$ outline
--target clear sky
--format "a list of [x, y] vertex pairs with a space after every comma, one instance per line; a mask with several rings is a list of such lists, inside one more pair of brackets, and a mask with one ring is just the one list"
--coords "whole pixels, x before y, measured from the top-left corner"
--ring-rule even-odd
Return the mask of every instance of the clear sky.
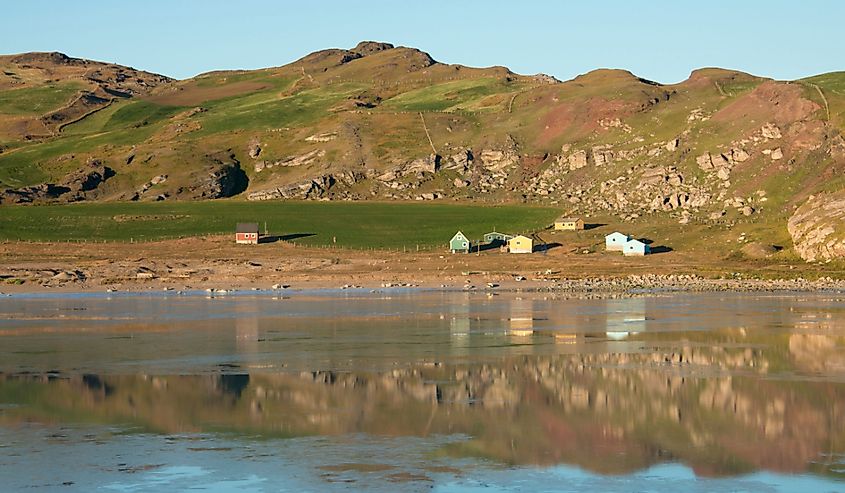
[[0, 54], [33, 51], [60, 51], [73, 56], [113, 62], [181, 78], [216, 69], [256, 68], [283, 65], [313, 51], [330, 47], [351, 47], [361, 40], [377, 40], [422, 49], [439, 61], [474, 66], [504, 65], [523, 75], [544, 72], [565, 80], [596, 68], [625, 68], [644, 78], [669, 83], [684, 80], [692, 69], [708, 66], [731, 68], [782, 80], [845, 69], [845, 0], [751, 0], [553, 1], [441, 0], [344, 2], [331, 0], [278, 1], [264, 0], [147, 0], [118, 2], [113, 0], [8, 0], [0, 17]]

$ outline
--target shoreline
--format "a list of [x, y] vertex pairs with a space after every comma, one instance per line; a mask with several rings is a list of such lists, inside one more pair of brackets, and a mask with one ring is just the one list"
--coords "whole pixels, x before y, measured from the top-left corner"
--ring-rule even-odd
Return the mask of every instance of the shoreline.
[[122, 289], [104, 289], [100, 286], [89, 288], [83, 285], [77, 285], [54, 289], [28, 289], [23, 286], [15, 286], [11, 289], [0, 290], [0, 298], [37, 299], [136, 297], [134, 296], [232, 298], [251, 296], [277, 297], [282, 296], [325, 296], [382, 294], [395, 295], [410, 295], [422, 293], [476, 293], [489, 295], [522, 293], [535, 294], [569, 295], [576, 297], [650, 296], [668, 294], [713, 293], [744, 293], [845, 294], [845, 281], [827, 280], [816, 281], [798, 280], [727, 280], [696, 278], [654, 279], [644, 282], [636, 276], [626, 278], [588, 279], [573, 279], [551, 284], [528, 281], [480, 286], [474, 284], [433, 286], [405, 283], [386, 285], [347, 285], [335, 287], [322, 283], [305, 283], [299, 286], [275, 287], [242, 286], [222, 288], [171, 287], [155, 288], [151, 286]]

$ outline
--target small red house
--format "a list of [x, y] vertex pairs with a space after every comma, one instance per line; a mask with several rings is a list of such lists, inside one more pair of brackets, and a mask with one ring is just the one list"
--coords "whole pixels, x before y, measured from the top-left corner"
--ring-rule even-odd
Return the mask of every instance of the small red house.
[[238, 223], [236, 229], [236, 243], [241, 244], [259, 244], [259, 228], [257, 223]]

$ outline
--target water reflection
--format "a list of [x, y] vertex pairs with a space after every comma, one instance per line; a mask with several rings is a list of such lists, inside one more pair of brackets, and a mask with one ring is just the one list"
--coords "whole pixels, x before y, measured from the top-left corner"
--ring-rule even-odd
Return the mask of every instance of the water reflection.
[[[80, 308], [78, 320], [54, 319], [38, 324], [9, 315], [0, 322], [0, 425], [12, 427], [31, 422], [127, 425], [163, 434], [232, 432], [234, 436], [279, 438], [360, 434], [388, 437], [462, 436], [442, 443], [438, 452], [448, 457], [485, 458], [508, 464], [541, 465], [570, 464], [600, 473], [628, 473], [666, 462], [683, 462], [701, 476], [729, 476], [761, 469], [786, 473], [810, 472], [845, 479], [840, 457], [845, 453], [845, 316], [845, 302], [823, 297], [708, 295], [579, 300], [521, 294], [490, 297], [469, 293], [344, 300], [268, 300], [257, 297], [231, 301], [187, 300], [187, 308], [175, 302], [139, 303], [134, 309], [149, 315], [149, 328], [122, 320], [101, 320], [115, 308], [97, 303], [59, 302]], [[31, 302], [32, 314], [56, 309]]]
[[[840, 425], [845, 417], [845, 387], [834, 383], [760, 379], [752, 376], [692, 377], [666, 367], [649, 355], [601, 354], [551, 357], [522, 357], [496, 364], [415, 367], [382, 373], [354, 372], [306, 372], [299, 374], [233, 374], [198, 376], [127, 376], [87, 375], [59, 378], [48, 376], [0, 376], [0, 403], [5, 404], [0, 420], [4, 425], [39, 420], [62, 422], [69, 419], [106, 424], [129, 424], [164, 433], [223, 431], [270, 437], [362, 433], [391, 436], [423, 436], [460, 433], [471, 436], [471, 440], [451, 444], [443, 450], [450, 455], [493, 458], [504, 463], [547, 465], [566, 462], [604, 473], [630, 472], [659, 462], [681, 460], [703, 475], [732, 475], [762, 468], [782, 472], [814, 471], [838, 476], [843, 473], [824, 460], [845, 452], [845, 430]], [[720, 351], [703, 351], [698, 360], [735, 365], [738, 359]]]

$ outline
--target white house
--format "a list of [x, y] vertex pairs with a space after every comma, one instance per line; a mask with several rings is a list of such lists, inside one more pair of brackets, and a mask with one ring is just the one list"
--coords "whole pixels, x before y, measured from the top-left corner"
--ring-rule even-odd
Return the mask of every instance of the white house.
[[624, 234], [617, 232], [613, 232], [605, 237], [606, 246], [606, 250], [611, 251], [623, 251], [625, 243], [632, 239]]
[[640, 241], [635, 239], [631, 239], [624, 244], [623, 249], [623, 255], [628, 256], [642, 256], [650, 253], [650, 246]]

